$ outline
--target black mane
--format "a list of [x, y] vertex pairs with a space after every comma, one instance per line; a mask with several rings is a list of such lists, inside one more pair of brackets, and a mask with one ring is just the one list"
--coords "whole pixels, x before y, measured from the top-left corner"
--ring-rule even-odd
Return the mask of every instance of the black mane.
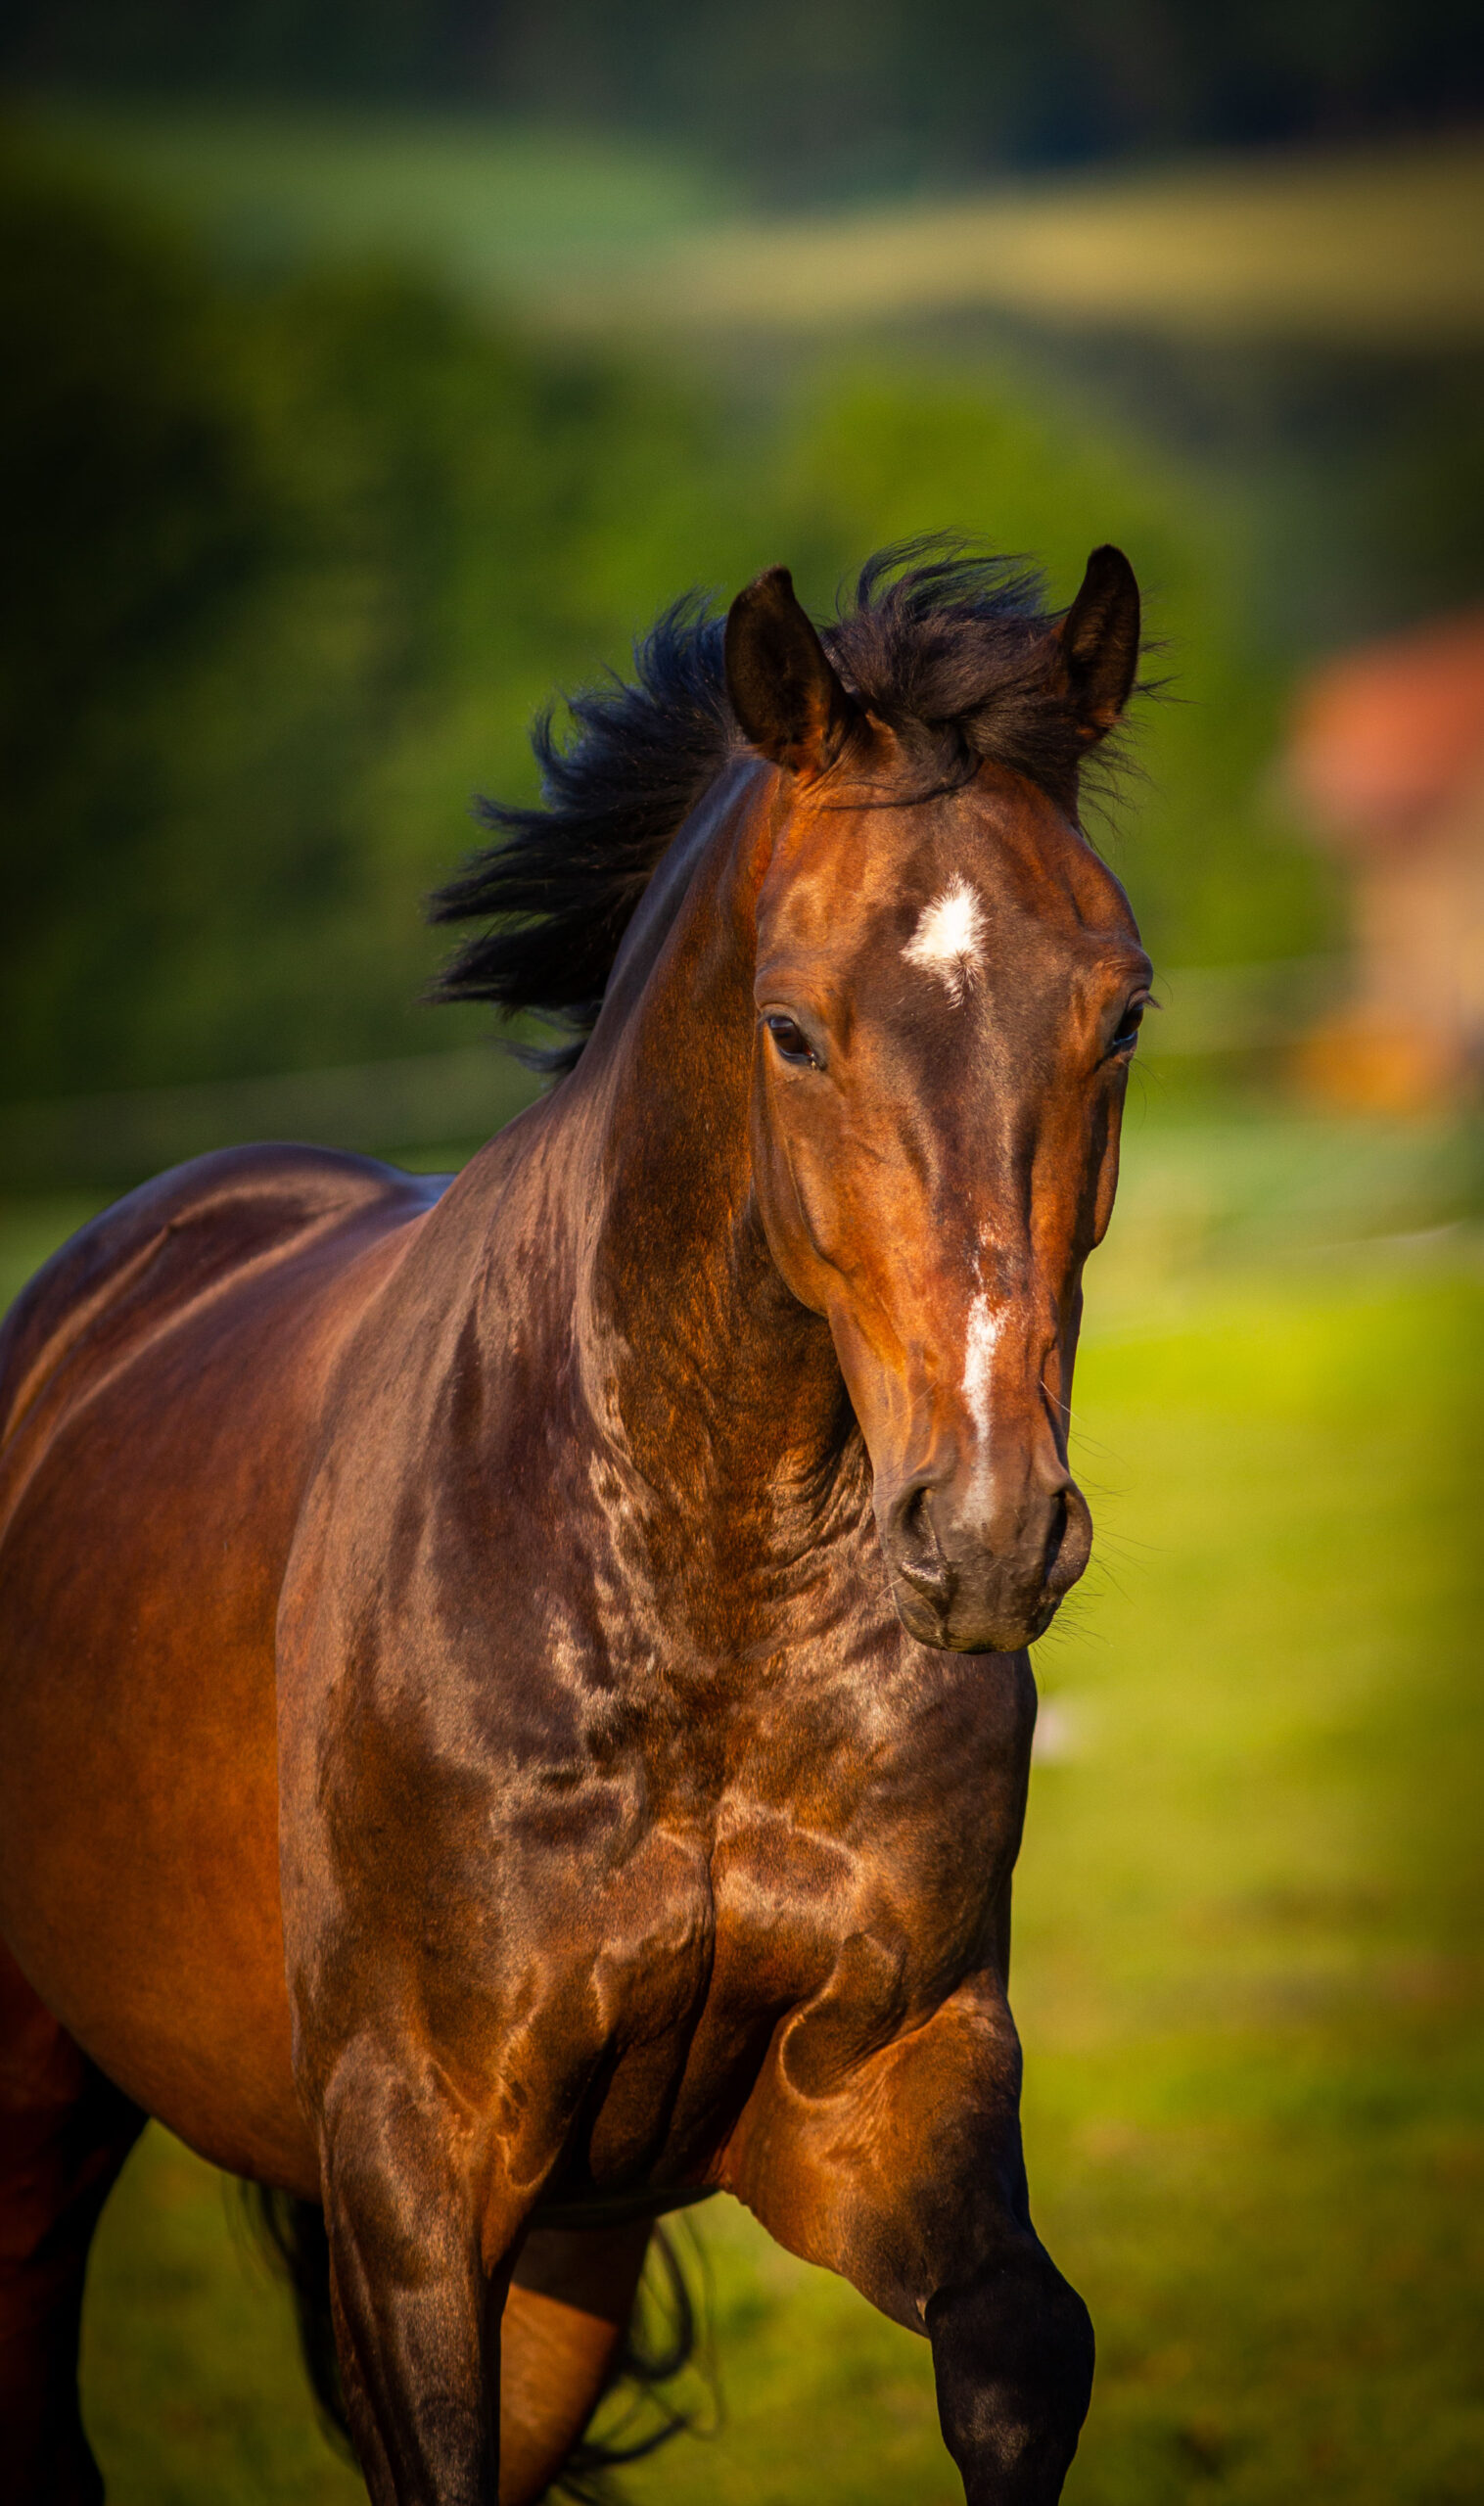
[[[548, 708], [532, 734], [542, 776], [541, 806], [522, 810], [480, 799], [476, 814], [497, 837], [429, 903], [432, 921], [491, 924], [457, 950], [434, 987], [435, 999], [492, 1001], [508, 1014], [527, 1009], [570, 1031], [572, 1043], [535, 1058], [544, 1068], [571, 1068], [590, 1032], [626, 927], [672, 835], [731, 756], [747, 747], [727, 700], [722, 652], [724, 618], [694, 592], [672, 605], [634, 653], [633, 683], [614, 677], [569, 701], [574, 735], [559, 743]], [[984, 759], [1013, 767], [1072, 809], [1085, 740], [1067, 705], [1050, 631], [1061, 614], [1045, 610], [1039, 579], [1011, 562], [936, 538], [882, 550], [861, 569], [852, 605], [819, 631], [839, 674], [862, 705], [911, 737], [939, 781], [958, 779]]]

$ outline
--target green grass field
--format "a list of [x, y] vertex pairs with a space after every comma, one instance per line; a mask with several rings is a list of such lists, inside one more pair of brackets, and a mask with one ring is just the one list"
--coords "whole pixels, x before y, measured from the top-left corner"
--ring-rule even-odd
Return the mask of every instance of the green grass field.
[[[1484, 2040], [1478, 1502], [1484, 1306], [1476, 1136], [1367, 1126], [1147, 1121], [1132, 1136], [1125, 1222], [1092, 1279], [1080, 1391], [1080, 1467], [1099, 1520], [1099, 1560], [1038, 1655], [1043, 1728], [1018, 1892], [1014, 1997], [1027, 2051], [1026, 2135], [1041, 2230], [1092, 2307], [1101, 2355], [1092, 2412], [1067, 2493], [1074, 2506], [1146, 2506], [1218, 2497], [1250, 2505], [1440, 2506], [1484, 2495]], [[128, 2168], [102, 2227], [85, 2326], [85, 2406], [115, 2506], [305, 2506], [360, 2493], [313, 2431], [280, 2294], [234, 2228], [226, 2187], [158, 2131]], [[683, 2438], [626, 2480], [633, 2506], [951, 2500], [959, 2491], [937, 2436], [926, 2345], [880, 2320], [846, 2287], [782, 2255], [732, 2206], [696, 2215], [709, 2272], [724, 2425], [714, 2439]], [[32, 1212], [26, 1257], [72, 1213]]]

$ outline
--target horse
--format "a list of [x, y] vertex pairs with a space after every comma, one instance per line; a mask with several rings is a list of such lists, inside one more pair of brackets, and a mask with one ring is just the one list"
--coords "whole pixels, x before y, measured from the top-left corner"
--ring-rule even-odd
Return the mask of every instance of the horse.
[[1064, 614], [1000, 560], [923, 543], [877, 559], [822, 629], [774, 567], [719, 615], [693, 599], [666, 613], [623, 679], [577, 696], [568, 736], [541, 727], [542, 805], [487, 812], [493, 837], [433, 906], [472, 924], [441, 990], [558, 1021], [550, 1090], [449, 1180], [292, 1143], [216, 1152], [146, 1183], [74, 1235], [20, 1298], [0, 1343], [0, 2414], [16, 2506], [92, 2506], [103, 2492], [78, 2413], [75, 2349], [88, 2242], [108, 2190], [147, 2115], [284, 2205], [318, 2241], [348, 2426], [375, 2506], [525, 2506], [560, 2477], [615, 2372], [655, 2221], [719, 2189], [931, 2345], [942, 2429], [971, 2506], [1040, 2506], [1058, 2497], [1091, 2392], [1091, 2323], [1033, 2229], [1018, 2127], [1020, 2054], [1007, 1997], [1011, 1901], [1037, 1698], [1028, 1652], [1088, 1562], [1091, 1522], [1066, 1457], [1083, 1264], [1109, 1223], [1128, 1069], [1152, 976], [1124, 893], [1079, 825], [1079, 771], [1136, 689], [1140, 602], [1129, 560], [1100, 547]]

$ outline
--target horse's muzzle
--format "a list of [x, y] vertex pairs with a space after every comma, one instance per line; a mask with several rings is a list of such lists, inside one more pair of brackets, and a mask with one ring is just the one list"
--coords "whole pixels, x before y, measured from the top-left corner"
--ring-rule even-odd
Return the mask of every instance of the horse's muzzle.
[[961, 1474], [917, 1477], [903, 1486], [878, 1512], [883, 1548], [899, 1613], [909, 1632], [926, 1645], [962, 1651], [1014, 1651], [1043, 1635], [1065, 1595], [1086, 1569], [1091, 1547], [1091, 1519], [1084, 1496], [1063, 1469], [1042, 1476], [1033, 1468], [1005, 1486], [1002, 1476], [988, 1490], [963, 1487]]

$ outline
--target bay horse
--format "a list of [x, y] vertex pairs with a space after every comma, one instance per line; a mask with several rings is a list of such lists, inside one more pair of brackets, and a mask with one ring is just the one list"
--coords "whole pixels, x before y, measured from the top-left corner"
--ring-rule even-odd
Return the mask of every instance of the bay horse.
[[347, 2418], [375, 2506], [522, 2506], [559, 2476], [614, 2371], [654, 2220], [717, 2188], [931, 2344], [944, 2436], [972, 2506], [1041, 2506], [1058, 2496], [1090, 2394], [1090, 2322], [1033, 2231], [1019, 2139], [1019, 2049], [1007, 2000], [1010, 1898], [1036, 1705], [1028, 1652], [1089, 1558], [1090, 1518], [1067, 1466], [1067, 1418], [1085, 1259], [1109, 1221], [1126, 1076], [1151, 976], [1124, 895], [1078, 826], [1079, 765], [1120, 719], [1136, 677], [1139, 597], [1126, 558], [1102, 547], [1064, 616], [988, 559], [921, 546], [872, 562], [844, 613], [821, 632], [774, 568], [718, 617], [682, 603], [636, 654], [636, 678], [578, 698], [568, 746], [543, 729], [544, 805], [490, 812], [497, 839], [435, 904], [476, 923], [442, 989], [566, 1019], [556, 1084], [450, 1181], [293, 1144], [209, 1155], [131, 1193], [62, 1248], [15, 1307], [0, 1344], [0, 2411], [14, 2506], [79, 2506], [103, 2493], [78, 2414], [75, 2348], [88, 2242], [108, 2189], [146, 2115], [319, 2228]]

